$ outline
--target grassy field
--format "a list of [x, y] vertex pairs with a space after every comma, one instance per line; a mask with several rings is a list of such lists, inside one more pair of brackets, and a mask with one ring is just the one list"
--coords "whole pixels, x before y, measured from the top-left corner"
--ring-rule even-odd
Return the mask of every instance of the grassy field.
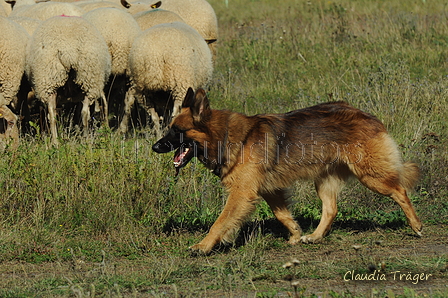
[[[290, 246], [286, 244], [283, 228], [275, 221], [266, 204], [262, 203], [233, 244], [221, 248], [209, 257], [193, 257], [186, 248], [199, 241], [219, 214], [226, 198], [218, 179], [198, 163], [192, 162], [175, 178], [171, 154], [157, 155], [150, 150], [155, 140], [150, 131], [142, 130], [127, 138], [116, 134], [114, 130], [99, 129], [86, 139], [60, 131], [63, 139], [58, 149], [51, 147], [48, 136], [25, 137], [18, 150], [2, 152], [0, 167], [0, 297], [292, 297], [296, 294], [308, 297], [448, 297], [448, 4], [443, 0], [387, 1], [209, 0], [218, 15], [220, 33], [214, 76], [208, 92], [213, 108], [230, 109], [248, 114], [284, 112], [331, 100], [344, 100], [382, 120], [401, 148], [405, 160], [412, 160], [419, 164], [423, 177], [410, 197], [425, 226], [423, 239], [414, 238], [398, 205], [389, 199], [375, 194], [355, 183], [345, 188], [339, 200], [339, 213], [332, 231], [322, 244]], [[297, 184], [292, 211], [306, 232], [314, 229], [320, 217], [320, 203], [310, 182]], [[355, 281], [351, 274], [370, 274], [375, 268], [387, 273], [386, 281]], [[289, 269], [281, 266], [294, 258], [301, 262]], [[432, 275], [425, 281], [411, 279], [422, 273]], [[391, 274], [398, 271], [411, 276], [410, 280]]]

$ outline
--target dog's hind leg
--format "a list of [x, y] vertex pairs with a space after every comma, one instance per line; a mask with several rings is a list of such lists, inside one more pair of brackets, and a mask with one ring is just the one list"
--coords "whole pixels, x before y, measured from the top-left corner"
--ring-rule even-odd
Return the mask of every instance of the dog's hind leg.
[[405, 189], [401, 186], [399, 184], [398, 180], [395, 175], [389, 178], [385, 177], [374, 177], [365, 175], [359, 179], [363, 185], [375, 192], [384, 195], [391, 197], [394, 201], [398, 203], [404, 212], [411, 227], [415, 232], [418, 236], [422, 236], [422, 224], [420, 220], [416, 214], [415, 210], [409, 198]]
[[421, 236], [422, 224], [415, 211], [407, 195], [406, 189], [411, 189], [417, 181], [419, 175], [417, 166], [412, 163], [403, 163], [396, 145], [389, 135], [383, 134], [373, 139], [369, 140], [369, 143], [365, 146], [368, 150], [364, 155], [364, 157], [357, 162], [350, 165], [351, 171], [355, 174], [362, 184], [373, 191], [383, 195], [388, 196], [398, 203], [404, 212], [411, 227], [417, 235]]
[[323, 237], [327, 234], [330, 229], [335, 217], [337, 213], [337, 197], [344, 184], [345, 180], [343, 176], [338, 176], [335, 172], [334, 174], [328, 174], [319, 178], [315, 180], [315, 185], [318, 195], [322, 201], [322, 214], [320, 222], [317, 228], [312, 234], [303, 236], [301, 238], [302, 243], [316, 243], [322, 240]]
[[228, 198], [225, 206], [222, 212], [211, 228], [207, 236], [199, 243], [190, 247], [193, 252], [199, 252], [205, 254], [210, 253], [214, 246], [222, 242], [230, 242], [232, 237], [240, 228], [245, 220], [255, 211], [256, 205], [259, 201], [259, 198], [257, 194], [240, 188], [238, 191], [231, 191]]
[[277, 219], [287, 228], [291, 235], [289, 241], [290, 244], [295, 244], [300, 241], [301, 233], [301, 229], [299, 225], [293, 218], [291, 213], [288, 208], [288, 191], [284, 189], [280, 189], [273, 192], [267, 193], [262, 194], [263, 199], [267, 202]]

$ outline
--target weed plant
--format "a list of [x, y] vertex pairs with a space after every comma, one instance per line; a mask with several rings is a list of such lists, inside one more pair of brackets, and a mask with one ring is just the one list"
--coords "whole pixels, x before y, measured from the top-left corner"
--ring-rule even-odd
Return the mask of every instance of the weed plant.
[[[36, 137], [25, 136], [17, 150], [2, 153], [0, 168], [0, 263], [60, 264], [59, 273], [29, 281], [26, 272], [0, 286], [0, 297], [30, 297], [75, 296], [80, 297], [136, 295], [143, 292], [155, 297], [182, 295], [186, 297], [207, 297], [215, 292], [227, 296], [255, 292], [262, 298], [288, 292], [289, 285], [272, 290], [272, 285], [282, 278], [281, 265], [271, 263], [276, 251], [287, 250], [283, 238], [262, 228], [273, 216], [263, 202], [242, 235], [245, 246], [232, 246], [224, 253], [227, 260], [210, 259], [204, 264], [190, 257], [185, 249], [199, 240], [219, 215], [226, 198], [218, 179], [196, 162], [192, 162], [175, 178], [170, 154], [158, 155], [150, 150], [155, 140], [148, 128], [125, 137], [110, 129], [97, 129], [87, 138], [62, 133], [61, 147], [53, 149], [45, 132]], [[410, 198], [426, 226], [448, 224], [448, 127], [448, 8], [445, 1], [346, 1], [209, 0], [218, 15], [219, 29], [218, 52], [213, 79], [208, 89], [212, 107], [250, 114], [265, 113], [281, 113], [328, 101], [343, 100], [382, 119], [402, 151], [404, 159], [419, 163], [422, 178]], [[373, 193], [356, 183], [352, 183], [341, 192], [335, 235], [347, 230], [381, 228], [407, 228], [404, 215], [395, 202]], [[297, 183], [292, 210], [306, 231], [313, 229], [320, 218], [321, 205], [311, 183]], [[330, 263], [328, 272], [311, 262], [301, 266], [309, 271], [297, 273], [296, 278], [329, 278], [350, 264]], [[132, 272], [112, 263], [114, 258], [124, 258], [124, 262], [139, 261]], [[447, 254], [441, 257], [418, 268], [443, 268]], [[443, 297], [443, 292], [432, 292], [433, 297]], [[270, 285], [261, 291], [261, 281]], [[344, 297], [332, 291], [330, 297]], [[314, 246], [323, 250], [326, 244]], [[332, 290], [323, 286], [322, 291]], [[199, 285], [194, 278], [202, 280]]]

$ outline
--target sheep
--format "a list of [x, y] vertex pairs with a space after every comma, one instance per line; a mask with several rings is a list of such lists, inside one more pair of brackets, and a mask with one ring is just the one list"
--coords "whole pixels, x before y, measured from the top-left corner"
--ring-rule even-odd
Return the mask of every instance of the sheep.
[[88, 21], [80, 17], [56, 16], [44, 21], [35, 31], [27, 48], [26, 73], [34, 89], [35, 96], [47, 106], [52, 144], [58, 145], [56, 122], [56, 99], [63, 91], [69, 92], [68, 97], [76, 100], [76, 95], [72, 91], [77, 87], [81, 92], [83, 106], [81, 114], [83, 129], [86, 136], [90, 115], [89, 106], [101, 98], [105, 107], [107, 105], [103, 89], [109, 77], [111, 69], [111, 59], [107, 45], [100, 32]]
[[86, 12], [99, 8], [116, 8], [123, 9], [123, 7], [120, 3], [109, 1], [78, 1], [80, 2], [75, 2], [73, 3], [81, 8]]
[[87, 0], [83, 1], [77, 1], [72, 3], [80, 7], [87, 12], [93, 10], [97, 8], [118, 8], [123, 9], [132, 14], [153, 9], [159, 7], [161, 3], [161, 1], [154, 3], [149, 1], [139, 2], [134, 2], [130, 3], [126, 1], [120, 0], [102, 1], [104, 0]]
[[125, 95], [129, 79], [128, 64], [128, 57], [134, 39], [142, 32], [136, 21], [130, 14], [121, 9], [113, 8], [97, 8], [83, 15], [84, 18], [95, 26], [100, 32], [108, 45], [111, 56], [111, 77], [108, 88], [111, 92], [112, 97], [108, 102], [112, 102], [112, 106], [118, 109], [119, 105], [123, 103], [124, 99], [121, 95]]
[[212, 6], [205, 0], [163, 0], [160, 8], [177, 13], [186, 23], [197, 30], [206, 41], [213, 55], [213, 60], [215, 60], [216, 54], [216, 42], [218, 38], [218, 24], [215, 12]]
[[0, 93], [4, 99], [0, 101], [0, 106], [5, 105], [11, 105], [14, 109], [18, 107], [18, 94], [24, 78], [25, 69], [26, 49], [30, 37], [23, 27], [7, 18], [3, 17], [0, 17], [0, 31], [2, 35], [0, 39]]
[[46, 2], [46, 0], [41, 1], [37, 0], [4, 0], [4, 2], [8, 4], [10, 6], [10, 10], [16, 9], [16, 11], [19, 7], [23, 7], [36, 4], [38, 2]]
[[49, 1], [51, 2], [46, 2], [38, 3], [31, 5], [24, 5], [17, 7], [15, 5], [9, 16], [18, 16], [38, 19], [43, 21], [51, 17], [60, 15], [71, 16], [80, 16], [86, 12], [83, 9], [71, 3], [55, 2]]
[[128, 57], [131, 46], [134, 40], [141, 32], [141, 30], [136, 21], [131, 15], [119, 9], [113, 8], [98, 8], [83, 15], [83, 18], [93, 24], [101, 33], [109, 47], [109, 49], [112, 59], [112, 64], [111, 75], [118, 75], [125, 74], [128, 64]]
[[[199, 33], [187, 24], [179, 22], [173, 22], [156, 25], [142, 32], [135, 40], [132, 46], [129, 57], [129, 67], [131, 74], [131, 86], [125, 98], [125, 111], [119, 129], [123, 133], [127, 131], [128, 121], [131, 108], [135, 100], [143, 106], [150, 115], [157, 134], [161, 133], [160, 121], [165, 125], [170, 119], [180, 113], [182, 101], [189, 87], [195, 88], [206, 85], [211, 78], [213, 70], [211, 53], [208, 48], [206, 43]], [[153, 95], [159, 95], [163, 92], [168, 93], [171, 100], [162, 99]]]
[[157, 8], [159, 8], [162, 2], [160, 1], [153, 3], [152, 0], [148, 1], [141, 1], [133, 2], [129, 3], [128, 1], [124, 0], [119, 0], [122, 6], [126, 8], [128, 12], [134, 15], [134, 14], [145, 11], [151, 10]]
[[5, 1], [0, 1], [0, 16], [7, 17], [10, 13], [12, 9], [11, 10], [11, 5], [9, 4]]
[[184, 20], [177, 14], [171, 11], [160, 9], [152, 9], [154, 10], [145, 11], [135, 14], [134, 13], [134, 17], [141, 29], [145, 30], [155, 25], [164, 23], [177, 22], [184, 22]]
[[11, 16], [7, 18], [17, 23], [25, 29], [30, 36], [32, 35], [34, 31], [42, 22], [42, 21], [37, 19], [19, 16]]
[[[216, 56], [216, 48], [215, 43], [218, 38], [218, 24], [216, 15], [212, 6], [205, 0], [164, 0], [157, 6], [152, 8], [159, 8], [173, 12], [180, 16], [183, 21], [198, 31], [206, 41], [214, 57]], [[122, 4], [130, 9], [129, 13], [134, 14], [147, 10], [148, 0], [141, 0], [141, 2], [136, 2], [130, 3], [125, 0], [120, 0]]]

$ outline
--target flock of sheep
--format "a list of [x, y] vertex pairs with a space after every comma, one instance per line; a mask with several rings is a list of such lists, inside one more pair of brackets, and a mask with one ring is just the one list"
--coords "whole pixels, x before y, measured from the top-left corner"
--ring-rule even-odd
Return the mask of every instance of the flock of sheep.
[[206, 0], [163, 0], [156, 3], [152, 0], [141, 0], [137, 2], [128, 2], [124, 0], [86, 0], [70, 2], [36, 2], [32, 0], [0, 0], [0, 68], [0, 119], [2, 144], [9, 143], [18, 146], [20, 119], [27, 124], [30, 108], [36, 101], [43, 104], [47, 113], [52, 143], [58, 145], [58, 135], [56, 121], [57, 108], [66, 102], [80, 103], [80, 122], [84, 133], [88, 133], [91, 111], [100, 112], [104, 125], [108, 125], [109, 106], [122, 106], [118, 130], [123, 133], [127, 131], [133, 105], [136, 100], [149, 115], [156, 132], [172, 117], [179, 113], [184, 95], [189, 87], [195, 88], [204, 87], [211, 80], [218, 28], [215, 12]]

